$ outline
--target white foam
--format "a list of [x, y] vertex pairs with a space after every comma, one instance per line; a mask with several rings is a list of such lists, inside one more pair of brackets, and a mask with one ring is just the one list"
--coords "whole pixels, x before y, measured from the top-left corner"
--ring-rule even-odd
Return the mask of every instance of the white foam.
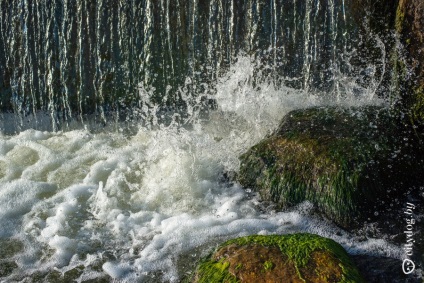
[[119, 265], [109, 262], [107, 262], [103, 264], [102, 268], [107, 274], [113, 278], [120, 278], [124, 277], [124, 275], [130, 271], [130, 269], [127, 265], [117, 264]]

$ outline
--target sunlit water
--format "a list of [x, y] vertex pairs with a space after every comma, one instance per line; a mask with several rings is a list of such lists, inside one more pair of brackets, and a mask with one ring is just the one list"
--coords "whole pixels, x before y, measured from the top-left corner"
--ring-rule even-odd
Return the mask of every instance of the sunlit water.
[[[332, 238], [343, 245], [350, 253], [376, 254], [397, 257], [401, 254], [400, 248], [389, 244], [381, 239], [360, 240], [311, 214], [312, 206], [306, 202], [289, 211], [278, 212], [260, 202], [259, 198], [235, 182], [230, 182], [223, 177], [224, 172], [238, 172], [240, 155], [276, 128], [281, 119], [289, 110], [330, 103], [320, 96], [282, 87], [276, 90], [268, 84], [254, 89], [247, 83], [252, 71], [248, 59], [240, 59], [228, 74], [218, 82], [216, 98], [219, 108], [212, 112], [207, 120], [192, 121], [190, 127], [173, 124], [168, 126], [150, 125], [139, 128], [136, 134], [126, 134], [125, 129], [97, 131], [77, 130], [62, 132], [50, 132], [26, 130], [14, 135], [0, 135], [0, 237], [15, 239], [24, 242], [24, 249], [13, 257], [18, 266], [4, 281], [22, 280], [35, 272], [67, 271], [78, 266], [85, 266], [79, 281], [108, 275], [113, 278], [131, 282], [177, 282], [191, 271], [197, 261], [219, 243], [230, 238], [254, 234], [283, 234], [295, 232], [310, 232]], [[356, 105], [366, 103], [378, 103], [369, 92], [360, 96], [347, 94], [341, 101], [334, 100], [330, 104]]]

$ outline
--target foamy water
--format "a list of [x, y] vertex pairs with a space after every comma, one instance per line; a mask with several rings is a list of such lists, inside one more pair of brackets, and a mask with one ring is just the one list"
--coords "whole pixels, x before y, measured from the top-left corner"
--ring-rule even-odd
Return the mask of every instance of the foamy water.
[[[218, 109], [211, 113], [208, 121], [194, 122], [192, 127], [169, 126], [141, 127], [135, 135], [127, 135], [118, 131], [102, 131], [94, 133], [84, 130], [61, 132], [49, 132], [26, 130], [17, 135], [0, 135], [0, 237], [23, 241], [24, 249], [13, 257], [18, 267], [4, 281], [20, 280], [38, 271], [45, 272], [55, 270], [63, 273], [76, 267], [84, 266], [80, 281], [105, 275], [128, 282], [177, 282], [193, 269], [196, 262], [218, 243], [231, 238], [254, 234], [268, 234], [300, 232], [309, 232], [332, 238], [343, 245], [350, 252], [394, 256], [400, 256], [400, 249], [380, 239], [359, 240], [330, 224], [311, 215], [311, 205], [305, 202], [290, 211], [277, 212], [263, 206], [258, 197], [241, 188], [239, 184], [224, 181], [223, 172], [237, 172], [239, 165], [238, 156], [275, 129], [283, 115], [293, 109], [323, 104], [323, 100], [316, 96], [286, 88], [276, 90], [266, 85], [255, 91], [247, 83], [251, 70], [245, 60], [240, 62], [218, 86], [217, 95]], [[375, 102], [367, 93], [364, 97], [345, 99], [343, 103], [357, 104]]]

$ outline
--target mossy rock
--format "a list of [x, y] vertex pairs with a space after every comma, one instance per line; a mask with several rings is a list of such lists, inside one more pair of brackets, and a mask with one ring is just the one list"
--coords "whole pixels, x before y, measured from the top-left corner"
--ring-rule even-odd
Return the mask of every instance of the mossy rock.
[[357, 108], [320, 107], [293, 111], [286, 115], [276, 133], [254, 146], [240, 157], [241, 162], [238, 180], [243, 186], [251, 188], [259, 193], [263, 200], [276, 202], [280, 208], [286, 208], [307, 200], [311, 202], [325, 215], [343, 227], [351, 227], [355, 223], [373, 216], [380, 208], [387, 209], [391, 200], [399, 199], [407, 193], [406, 189], [415, 184], [420, 184], [422, 160], [416, 160], [420, 157], [415, 141], [399, 127], [389, 110], [375, 106]]
[[293, 234], [291, 235], [251, 236], [231, 240], [224, 243], [212, 254], [203, 260], [199, 265], [192, 279], [193, 283], [238, 282], [313, 282], [365, 282], [343, 248], [333, 240], [310, 234]]

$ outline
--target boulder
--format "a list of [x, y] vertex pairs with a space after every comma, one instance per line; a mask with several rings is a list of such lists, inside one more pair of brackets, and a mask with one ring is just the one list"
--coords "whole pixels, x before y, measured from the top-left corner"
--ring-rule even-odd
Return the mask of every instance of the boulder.
[[241, 282], [245, 283], [254, 282], [354, 282], [364, 282], [360, 274], [343, 248], [333, 240], [310, 234], [290, 234], [292, 235], [249, 236], [231, 240], [223, 244], [212, 254], [200, 262], [192, 279], [193, 283], [212, 282]]
[[376, 106], [353, 108], [319, 107], [293, 111], [287, 114], [276, 132], [253, 147], [240, 157], [241, 162], [238, 180], [244, 187], [248, 187], [259, 193], [262, 200], [275, 202], [281, 208], [293, 206], [304, 201], [310, 201], [324, 214], [342, 227], [351, 228], [365, 220], [370, 220], [382, 212], [386, 212], [398, 205], [414, 184], [421, 184], [422, 168], [422, 158], [415, 142], [409, 133], [400, 128], [389, 110]]

